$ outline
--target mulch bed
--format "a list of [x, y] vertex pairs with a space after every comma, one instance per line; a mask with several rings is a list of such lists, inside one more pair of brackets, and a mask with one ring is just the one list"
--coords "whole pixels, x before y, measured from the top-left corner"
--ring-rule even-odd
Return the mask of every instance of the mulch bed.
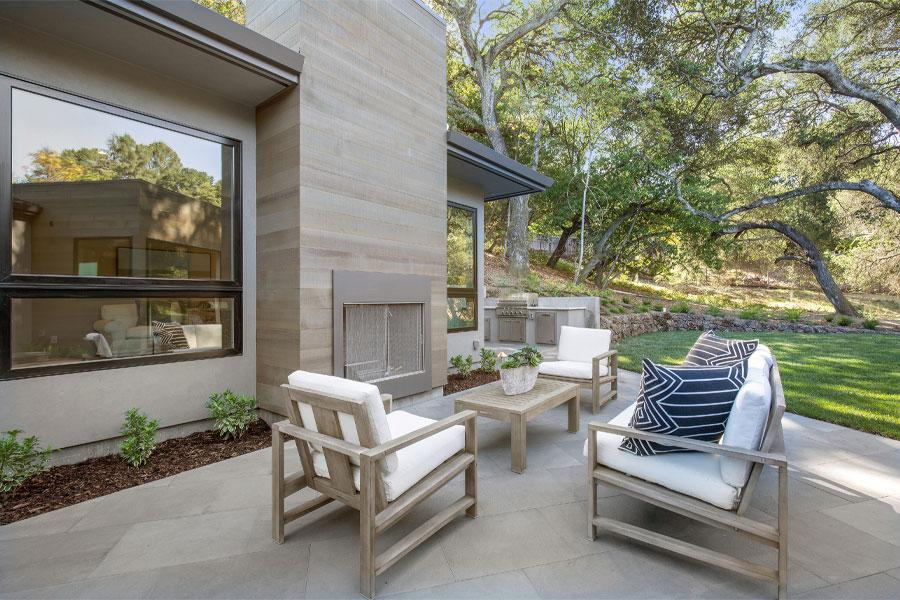
[[471, 371], [467, 376], [462, 376], [458, 374], [452, 374], [448, 375], [448, 381], [443, 390], [443, 395], [445, 396], [492, 382], [499, 380], [500, 376], [498, 371], [492, 372], [486, 372], [480, 369]]
[[253, 424], [239, 440], [223, 440], [215, 430], [194, 433], [185, 437], [169, 439], [157, 445], [148, 463], [138, 468], [130, 466], [116, 454], [89, 459], [80, 463], [53, 467], [33, 477], [11, 492], [0, 494], [0, 526], [128, 488], [157, 480], [192, 469], [265, 448], [271, 446], [271, 429], [261, 420]]

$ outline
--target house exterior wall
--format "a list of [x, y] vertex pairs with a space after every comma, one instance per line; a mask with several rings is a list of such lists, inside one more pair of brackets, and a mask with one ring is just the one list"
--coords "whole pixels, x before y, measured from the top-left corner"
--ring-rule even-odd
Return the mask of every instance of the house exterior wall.
[[263, 408], [283, 412], [283, 397], [279, 387], [294, 369], [333, 373], [332, 271], [363, 271], [426, 275], [432, 282], [431, 338], [432, 386], [445, 384], [447, 359], [446, 304], [446, 88], [444, 23], [415, 0], [332, 0], [248, 0], [247, 26], [304, 55], [305, 61], [298, 88], [261, 107], [257, 115], [259, 146], [259, 306], [257, 390]]
[[484, 205], [482, 188], [454, 177], [447, 177], [447, 202], [471, 207], [476, 209], [476, 241], [475, 250], [477, 262], [476, 274], [477, 282], [478, 301], [476, 318], [478, 326], [478, 330], [448, 333], [448, 358], [457, 355], [472, 355], [478, 362], [479, 358], [479, 352], [476, 348], [476, 341], [479, 348], [484, 346], [484, 309], [485, 297], [484, 266]]
[[210, 393], [228, 388], [241, 393], [254, 393], [256, 360], [255, 341], [256, 169], [255, 108], [234, 103], [193, 86], [138, 67], [118, 59], [0, 20], [0, 70], [7, 74], [83, 96], [242, 141], [243, 263], [243, 352], [240, 356], [123, 368], [5, 381], [0, 381], [0, 430], [18, 428], [39, 436], [42, 442], [60, 449], [70, 448], [74, 454], [77, 446], [117, 437], [125, 410], [135, 406], [160, 419], [160, 428], [179, 427], [207, 418], [205, 403]]

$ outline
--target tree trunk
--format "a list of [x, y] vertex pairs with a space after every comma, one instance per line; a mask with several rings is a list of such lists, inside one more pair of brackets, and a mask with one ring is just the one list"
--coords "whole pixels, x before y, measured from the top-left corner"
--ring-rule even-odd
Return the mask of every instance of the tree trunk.
[[564, 254], [568, 239], [577, 231], [581, 228], [580, 217], [576, 215], [572, 220], [571, 224], [563, 228], [561, 231], [558, 243], [548, 259], [546, 265], [555, 268], [557, 265], [559, 260]]

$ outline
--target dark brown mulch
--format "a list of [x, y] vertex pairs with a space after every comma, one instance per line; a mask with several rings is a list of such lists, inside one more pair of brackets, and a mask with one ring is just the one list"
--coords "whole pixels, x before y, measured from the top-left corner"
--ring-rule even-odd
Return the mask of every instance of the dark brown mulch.
[[456, 392], [465, 390], [499, 380], [499, 372], [486, 372], [480, 369], [471, 371], [467, 376], [462, 376], [458, 374], [452, 374], [448, 375], [448, 381], [443, 390], [443, 395], [446, 396]]
[[0, 493], [0, 526], [121, 490], [167, 477], [188, 470], [269, 447], [271, 443], [271, 429], [261, 420], [253, 424], [239, 440], [224, 440], [213, 430], [195, 433], [184, 437], [169, 439], [158, 444], [147, 464], [137, 468], [130, 466], [115, 454], [91, 459], [75, 464], [53, 467], [33, 477], [9, 493]]

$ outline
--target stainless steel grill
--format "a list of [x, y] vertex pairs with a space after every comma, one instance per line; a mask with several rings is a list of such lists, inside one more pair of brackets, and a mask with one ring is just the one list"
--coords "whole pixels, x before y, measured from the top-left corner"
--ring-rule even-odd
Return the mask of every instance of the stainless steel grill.
[[527, 298], [517, 297], [513, 297], [499, 300], [496, 310], [499, 328], [499, 341], [516, 342], [524, 343], [526, 340], [526, 333], [528, 314], [528, 302]]
[[499, 300], [496, 310], [496, 315], [498, 319], [528, 318], [528, 303], [524, 300]]

